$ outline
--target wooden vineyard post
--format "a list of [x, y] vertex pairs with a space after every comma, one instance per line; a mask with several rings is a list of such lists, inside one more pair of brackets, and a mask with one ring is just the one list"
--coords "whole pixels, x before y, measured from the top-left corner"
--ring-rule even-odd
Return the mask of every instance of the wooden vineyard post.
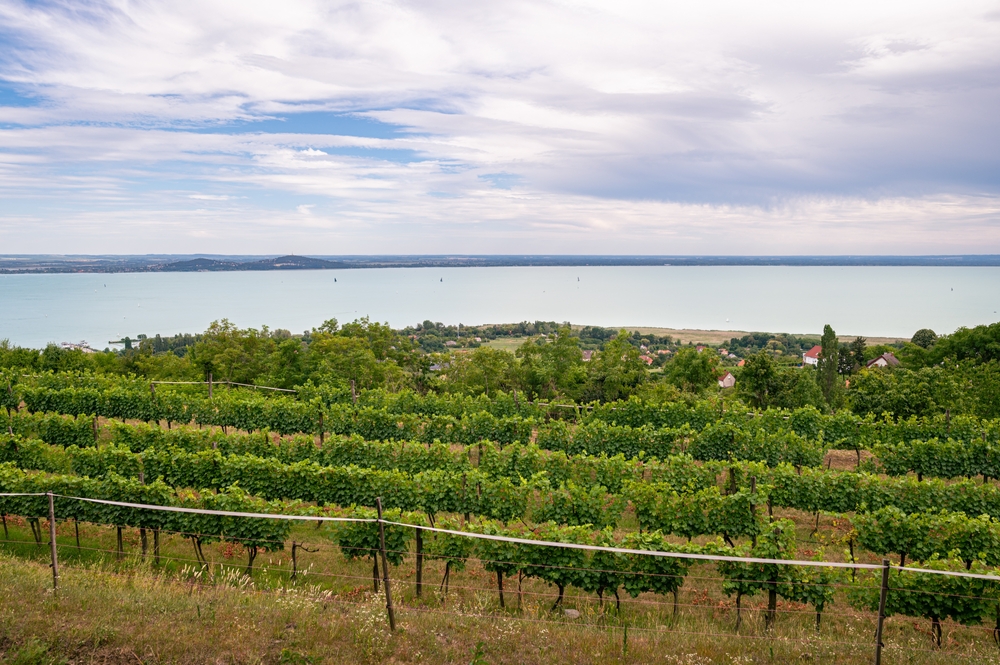
[[293, 568], [290, 579], [294, 581], [297, 577], [297, 550], [302, 550], [310, 553], [314, 553], [320, 551], [317, 549], [307, 549], [304, 545], [293, 540], [292, 547], [292, 558]]
[[209, 372], [208, 381], [208, 396], [211, 400], [213, 396], [213, 377], [212, 372]]
[[875, 650], [874, 665], [881, 665], [881, 653], [883, 645], [882, 639], [883, 627], [885, 616], [885, 607], [887, 598], [890, 564], [888, 559], [883, 559], [881, 586], [877, 624], [875, 646]]
[[382, 510], [381, 497], [376, 498], [376, 504], [379, 526], [379, 537], [383, 574], [383, 583], [386, 601], [386, 605], [390, 626], [390, 632], [395, 632], [395, 619], [390, 587], [390, 581], [388, 569], [388, 564], [386, 552], [384, 525]]
[[[142, 560], [145, 561], [146, 559], [148, 549], [147, 542], [147, 534], [146, 529], [143, 525], [140, 530], [141, 552]], [[144, 470], [139, 470], [139, 483], [145, 485], [144, 474]]]
[[49, 530], [50, 540], [51, 564], [53, 579], [53, 589], [56, 590], [58, 586], [58, 565], [57, 554], [56, 533], [54, 503], [54, 496], [52, 492], [48, 492], [49, 514]]
[[[463, 500], [466, 504], [466, 507], [468, 507], [467, 487], [467, 479], [466, 474], [463, 473], [462, 478], [462, 496]], [[461, 524], [462, 528], [465, 528], [465, 526], [470, 520], [470, 513], [465, 511]]]
[[324, 442], [324, 437], [325, 433], [324, 426], [324, 416], [322, 410], [320, 410], [318, 423], [319, 429], [319, 437], [320, 445], [323, 446]]
[[422, 596], [422, 589], [423, 545], [422, 529], [418, 527], [415, 530], [416, 556], [416, 595], [418, 598]]
[[352, 404], [356, 406], [357, 400], [356, 388], [354, 379], [350, 379], [350, 383], [352, 400]]

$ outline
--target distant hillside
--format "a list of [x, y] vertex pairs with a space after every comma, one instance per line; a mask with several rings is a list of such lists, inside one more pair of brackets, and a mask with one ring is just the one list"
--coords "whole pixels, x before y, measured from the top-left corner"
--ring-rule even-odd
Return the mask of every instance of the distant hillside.
[[329, 261], [321, 259], [291, 255], [281, 257], [245, 262], [223, 261], [204, 258], [169, 263], [159, 267], [159, 271], [255, 271], [272, 270], [335, 269], [347, 267], [342, 263]]
[[154, 268], [163, 271], [181, 271], [185, 272], [196, 271], [225, 271], [238, 270], [242, 264], [234, 262], [228, 262], [202, 258], [189, 260], [170, 263]]
[[249, 270], [276, 270], [299, 269], [335, 269], [347, 267], [341, 262], [334, 262], [322, 259], [313, 258], [293, 255], [289, 255], [271, 259], [266, 259], [242, 264], [243, 268]]

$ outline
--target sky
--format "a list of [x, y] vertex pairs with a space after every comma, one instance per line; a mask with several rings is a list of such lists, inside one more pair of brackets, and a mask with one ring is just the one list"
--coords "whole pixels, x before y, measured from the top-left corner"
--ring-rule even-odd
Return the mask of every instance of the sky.
[[1000, 254], [1000, 1], [803, 3], [799, 2], [471, 2], [181, 0], [90, 2], [0, 0], [0, 253], [467, 254]]

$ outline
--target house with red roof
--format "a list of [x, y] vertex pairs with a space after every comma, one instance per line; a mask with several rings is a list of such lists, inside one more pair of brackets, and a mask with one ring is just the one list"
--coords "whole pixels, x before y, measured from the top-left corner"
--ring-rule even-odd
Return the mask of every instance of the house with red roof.
[[891, 352], [887, 352], [866, 363], [866, 368], [893, 366], [897, 366], [901, 363]]
[[815, 345], [808, 351], [803, 353], [803, 363], [809, 365], [817, 365], [822, 348], [820, 345]]
[[718, 377], [718, 384], [720, 388], [730, 388], [734, 386], [736, 381], [732, 373], [727, 371], [724, 375]]

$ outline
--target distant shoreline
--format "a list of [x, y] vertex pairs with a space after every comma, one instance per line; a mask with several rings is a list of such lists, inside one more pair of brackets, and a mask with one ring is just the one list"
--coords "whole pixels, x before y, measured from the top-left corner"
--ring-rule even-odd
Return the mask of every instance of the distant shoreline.
[[620, 255], [323, 255], [308, 256], [201, 255], [0, 255], [0, 274], [91, 273], [184, 272], [268, 271], [279, 270], [329, 270], [399, 268], [522, 267], [681, 266], [894, 267], [1000, 267], [1000, 254], [966, 255], [876, 256], [851, 255], [829, 256], [804, 255], [800, 256]]

